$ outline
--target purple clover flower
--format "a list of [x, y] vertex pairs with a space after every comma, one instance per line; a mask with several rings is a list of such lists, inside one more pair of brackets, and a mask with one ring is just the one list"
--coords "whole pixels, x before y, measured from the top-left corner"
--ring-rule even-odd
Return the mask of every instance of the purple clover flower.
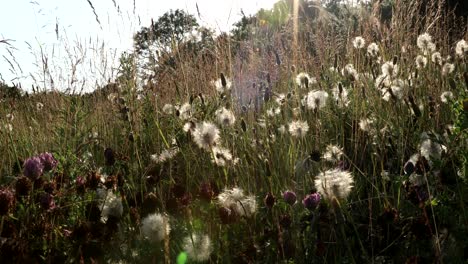
[[57, 166], [58, 161], [54, 158], [52, 154], [48, 152], [46, 152], [41, 154], [40, 153], [39, 157], [44, 167], [45, 172], [46, 171], [49, 171], [53, 169]]
[[294, 205], [296, 202], [297, 198], [296, 194], [292, 191], [285, 191], [283, 194], [283, 198], [285, 202], [291, 205]]
[[25, 161], [23, 167], [24, 167], [23, 172], [24, 175], [33, 180], [37, 179], [38, 178], [43, 174], [44, 166], [39, 157], [31, 157]]
[[321, 199], [321, 197], [319, 193], [312, 193], [314, 194], [309, 194], [304, 198], [302, 202], [304, 206], [305, 207], [310, 210], [314, 210], [319, 204]]

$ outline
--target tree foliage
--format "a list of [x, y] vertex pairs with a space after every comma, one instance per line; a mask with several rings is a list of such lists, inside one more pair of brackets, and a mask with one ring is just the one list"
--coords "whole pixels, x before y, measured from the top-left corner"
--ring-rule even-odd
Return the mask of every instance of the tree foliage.
[[139, 54], [150, 49], [150, 47], [154, 45], [157, 49], [170, 50], [185, 40], [189, 34], [199, 26], [194, 16], [183, 11], [183, 10], [178, 9], [174, 11], [172, 9], [159, 18], [155, 23], [152, 19], [150, 27], [144, 27], [135, 34], [134, 39], [135, 48]]

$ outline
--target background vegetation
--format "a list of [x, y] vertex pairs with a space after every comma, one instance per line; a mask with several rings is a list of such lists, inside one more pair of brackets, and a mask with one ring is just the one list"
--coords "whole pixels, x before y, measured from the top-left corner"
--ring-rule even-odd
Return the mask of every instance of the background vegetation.
[[[118, 77], [88, 95], [46, 91], [25, 92], [17, 87], [1, 84], [0, 127], [0, 260], [4, 263], [184, 263], [188, 262], [243, 263], [466, 263], [468, 230], [466, 206], [468, 47], [456, 43], [467, 38], [466, 12], [460, 6], [454, 11], [451, 1], [375, 1], [367, 4], [351, 5], [337, 1], [314, 2], [281, 0], [270, 10], [260, 10], [255, 16], [243, 17], [229, 33], [218, 34], [197, 24], [196, 16], [179, 10], [170, 11], [136, 33], [134, 51], [121, 54]], [[215, 145], [207, 137], [209, 151], [198, 146], [203, 122], [217, 124], [220, 138]], [[337, 183], [327, 189], [316, 181], [329, 171]], [[430, 43], [418, 44], [424, 32], [433, 37]], [[374, 56], [367, 51], [369, 43], [376, 43], [378, 50]], [[298, 133], [293, 121], [307, 121]], [[352, 176], [352, 185], [345, 185], [346, 173]], [[236, 116], [220, 115], [222, 107]], [[312, 95], [315, 91], [327, 92], [328, 97]], [[330, 156], [330, 145], [340, 149]], [[435, 51], [440, 53], [440, 59], [433, 59]], [[364, 38], [362, 48], [356, 37]], [[229, 205], [226, 196], [234, 201]]]

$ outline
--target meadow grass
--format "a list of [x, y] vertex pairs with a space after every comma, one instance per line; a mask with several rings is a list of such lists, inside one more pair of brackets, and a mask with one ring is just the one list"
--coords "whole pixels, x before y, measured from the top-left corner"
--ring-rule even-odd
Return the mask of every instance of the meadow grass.
[[[467, 217], [466, 212], [467, 94], [468, 82], [467, 67], [468, 45], [459, 38], [451, 41], [446, 28], [450, 25], [434, 4], [423, 21], [407, 21], [403, 15], [420, 9], [397, 2], [391, 24], [376, 24], [369, 12], [361, 14], [357, 29], [301, 24], [296, 46], [293, 40], [292, 22], [277, 32], [258, 25], [256, 37], [239, 44], [221, 38], [203, 55], [181, 48], [174, 53], [178, 68], [164, 68], [160, 78], [139, 89], [137, 60], [133, 56], [123, 65], [116, 83], [86, 95], [51, 92], [37, 92], [17, 98], [5, 97], [0, 105], [1, 128], [0, 183], [0, 259], [6, 263], [75, 263], [184, 263], [189, 262], [248, 263], [463, 263], [466, 258]], [[237, 44], [241, 47], [237, 54], [231, 50]]]

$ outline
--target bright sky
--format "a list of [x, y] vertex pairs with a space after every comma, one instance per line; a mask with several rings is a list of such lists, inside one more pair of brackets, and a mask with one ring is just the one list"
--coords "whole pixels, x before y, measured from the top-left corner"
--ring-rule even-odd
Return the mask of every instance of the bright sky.
[[[218, 31], [229, 31], [233, 23], [240, 19], [242, 10], [246, 15], [253, 14], [261, 8], [271, 8], [276, 0], [170, 0], [166, 1], [154, 0], [91, 0], [101, 24], [99, 25], [87, 0], [0, 0], [0, 40], [10, 40], [11, 46], [0, 43], [0, 79], [8, 84], [20, 82], [24, 90], [29, 90], [32, 84], [51, 87], [50, 78], [44, 81], [42, 72], [49, 72], [53, 79], [55, 88], [62, 90], [69, 88], [73, 90], [89, 90], [97, 84], [104, 84], [107, 79], [112, 77], [115, 63], [121, 52], [130, 49], [132, 45], [132, 34], [143, 26], [148, 26], [152, 18], [156, 19], [170, 9], [183, 9], [188, 12], [195, 15], [201, 24], [210, 26]], [[47, 58], [48, 69], [43, 68], [42, 58]], [[201, 16], [197, 16], [197, 3]], [[58, 26], [58, 35], [55, 33]], [[72, 69], [76, 69], [74, 75]]]

